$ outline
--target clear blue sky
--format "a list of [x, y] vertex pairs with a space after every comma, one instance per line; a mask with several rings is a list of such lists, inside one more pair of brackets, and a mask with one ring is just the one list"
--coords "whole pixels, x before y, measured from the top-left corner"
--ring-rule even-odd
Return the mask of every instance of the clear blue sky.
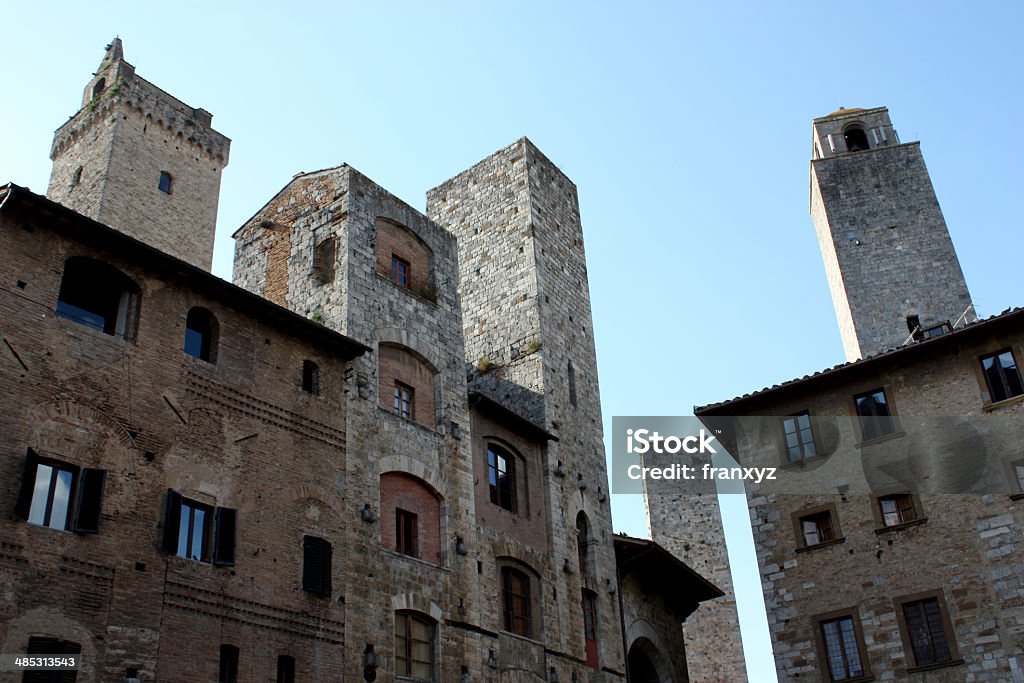
[[[84, 86], [116, 33], [139, 74], [189, 103], [213, 111], [215, 127], [233, 140], [230, 165], [224, 173], [214, 271], [230, 279], [232, 232], [296, 173], [348, 162], [419, 209], [426, 190], [525, 134], [578, 184], [585, 234], [606, 427], [612, 415], [689, 414], [693, 406], [719, 400], [842, 362], [843, 354], [807, 204], [811, 119], [842, 107], [887, 105], [902, 140], [919, 140], [980, 315], [1024, 304], [1020, 198], [1024, 185], [1020, 28], [1024, 23], [1024, 3], [994, 3], [606, 3], [464, 2], [385, 3], [10, 3], [4, 8], [0, 92], [0, 181], [11, 180], [45, 193], [52, 132], [77, 110]], [[737, 589], [751, 671], [773, 670], [744, 510], [730, 515], [729, 543], [737, 563]], [[638, 496], [613, 498], [617, 529], [643, 536], [646, 526]]]

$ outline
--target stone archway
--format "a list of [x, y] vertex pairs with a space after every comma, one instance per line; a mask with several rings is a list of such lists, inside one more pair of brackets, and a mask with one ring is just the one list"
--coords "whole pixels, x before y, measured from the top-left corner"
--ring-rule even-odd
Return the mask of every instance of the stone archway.
[[664, 656], [649, 639], [641, 637], [636, 639], [629, 648], [627, 659], [628, 679], [633, 683], [683, 683], [682, 681], [676, 682], [669, 670]]

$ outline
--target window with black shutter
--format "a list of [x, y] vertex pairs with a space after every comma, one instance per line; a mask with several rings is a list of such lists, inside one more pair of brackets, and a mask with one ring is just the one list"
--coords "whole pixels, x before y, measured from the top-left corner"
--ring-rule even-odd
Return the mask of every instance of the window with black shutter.
[[32, 524], [84, 534], [98, 533], [106, 470], [87, 468], [82, 469], [69, 463], [41, 457], [34, 450], [28, 449], [16, 510], [18, 516]]
[[[81, 653], [81, 645], [75, 642], [61, 640], [55, 637], [33, 636], [29, 638], [26, 650], [27, 655], [77, 655]], [[24, 671], [22, 679], [22, 683], [75, 683], [77, 679], [77, 670], [36, 671]]]
[[326, 596], [331, 594], [331, 557], [332, 551], [331, 544], [322, 538], [310, 536], [303, 536], [303, 590], [314, 594]]
[[215, 514], [215, 528], [213, 564], [219, 566], [235, 566], [235, 543], [237, 514], [237, 510], [226, 508], [217, 508]]
[[214, 507], [185, 498], [170, 488], [166, 495], [163, 541], [162, 545], [165, 552], [203, 563], [212, 563], [216, 566], [234, 566], [235, 553], [237, 522], [237, 510], [229, 508]]
[[418, 557], [418, 515], [409, 511], [400, 508], [396, 508], [396, 551], [403, 554]]
[[285, 655], [279, 655], [277, 662], [277, 672], [276, 683], [295, 683], [295, 658]]
[[239, 659], [239, 648], [235, 646], [226, 644], [222, 644], [220, 648], [219, 674], [218, 683], [238, 683]]

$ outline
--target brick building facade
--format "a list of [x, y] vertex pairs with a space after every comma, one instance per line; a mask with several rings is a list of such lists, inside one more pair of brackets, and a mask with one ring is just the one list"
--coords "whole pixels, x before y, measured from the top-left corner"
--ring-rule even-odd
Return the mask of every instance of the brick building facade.
[[[5, 652], [59, 648], [81, 649], [85, 680], [623, 681], [633, 660], [641, 667], [632, 680], [687, 681], [679, 625], [700, 601], [717, 597], [717, 589], [652, 543], [629, 556], [628, 581], [621, 580], [609, 508], [592, 322], [576, 187], [525, 138], [431, 191], [423, 214], [347, 165], [298, 175], [235, 233], [234, 286], [208, 274], [220, 172], [227, 160], [228, 140], [210, 128], [211, 118], [138, 78], [115, 40], [86, 91], [82, 110], [56, 133], [49, 201], [11, 184], [0, 199], [5, 274], [2, 381], [15, 401], [5, 413], [4, 495], [18, 515], [0, 524], [6, 587], [0, 622]], [[667, 566], [678, 580], [669, 599], [650, 575]], [[42, 600], [29, 598], [44, 585], [61, 587]]]

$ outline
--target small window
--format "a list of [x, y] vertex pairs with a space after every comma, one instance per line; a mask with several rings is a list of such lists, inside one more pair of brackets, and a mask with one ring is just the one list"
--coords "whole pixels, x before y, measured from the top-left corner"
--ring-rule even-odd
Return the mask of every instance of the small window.
[[1018, 492], [1024, 493], [1024, 460], [1019, 460], [1012, 463], [1011, 466], [1016, 486]]
[[315, 395], [319, 395], [320, 391], [320, 370], [317, 364], [309, 360], [304, 360], [302, 368], [302, 390], [307, 393]]
[[502, 589], [503, 624], [504, 630], [526, 637], [531, 637], [531, 605], [530, 578], [523, 572], [511, 567], [503, 567], [501, 571]]
[[[66, 641], [54, 637], [30, 636], [25, 652], [28, 655], [79, 655], [81, 651], [81, 646], [78, 642]], [[24, 671], [22, 678], [22, 683], [76, 683], [78, 670], [65, 670], [57, 671]]]
[[415, 613], [407, 612], [398, 612], [395, 616], [395, 667], [397, 675], [414, 681], [433, 682], [435, 665], [434, 656], [434, 648], [435, 626], [433, 622]]
[[396, 508], [396, 551], [400, 553], [414, 557], [418, 557], [418, 517], [416, 514], [400, 508]]
[[569, 395], [570, 404], [575, 408], [577, 405], [577, 400], [576, 377], [574, 367], [572, 362], [570, 359], [567, 366], [567, 372]]
[[119, 336], [128, 339], [134, 338], [134, 325], [138, 296], [138, 286], [111, 266], [87, 258], [75, 257], [66, 262], [56, 309], [58, 316], [95, 329], [109, 335]]
[[172, 175], [165, 171], [161, 171], [158, 183], [158, 189], [162, 192], [168, 195], [171, 195], [173, 190], [173, 180]]
[[189, 310], [187, 316], [184, 343], [184, 350], [186, 354], [201, 360], [212, 363], [216, 363], [216, 357], [218, 330], [217, 320], [211, 312], [204, 308], [195, 307]]
[[219, 672], [218, 683], [238, 683], [239, 659], [239, 648], [235, 646], [226, 644], [221, 644], [220, 649]]
[[884, 496], [877, 499], [883, 527], [896, 527], [917, 520], [918, 516], [913, 497], [910, 493]]
[[394, 414], [410, 419], [414, 419], [414, 389], [406, 384], [396, 381], [394, 388]]
[[104, 78], [100, 78], [95, 84], [92, 91], [92, 99], [98, 98], [102, 94], [105, 89], [106, 82]]
[[411, 266], [409, 262], [393, 254], [391, 262], [391, 278], [393, 282], [404, 287], [411, 287]]
[[982, 369], [988, 387], [990, 398], [993, 403], [1009, 399], [1024, 394], [1024, 388], [1015, 358], [1010, 348], [980, 358]]
[[809, 411], [804, 411], [783, 419], [783, 430], [789, 462], [794, 462], [817, 455], [811, 424]]
[[597, 595], [590, 590], [582, 589], [582, 606], [584, 626], [585, 646], [585, 657], [586, 665], [594, 669], [599, 669], [599, 660], [597, 634]]
[[32, 524], [60, 530], [69, 530], [78, 533], [98, 533], [106, 471], [101, 469], [81, 468], [59, 461], [41, 458], [31, 448], [27, 454], [20, 492], [16, 508], [20, 517]]
[[71, 187], [74, 188], [81, 184], [83, 173], [83, 167], [79, 166], [74, 173], [72, 179]]
[[831, 681], [845, 681], [866, 676], [865, 659], [862, 654], [863, 648], [859, 631], [859, 625], [855, 620], [853, 615], [845, 615], [840, 617], [819, 621], [820, 644], [824, 653]]
[[590, 547], [591, 543], [588, 520], [585, 513], [582, 510], [577, 516], [577, 545], [580, 574], [585, 577], [591, 575]]
[[237, 522], [237, 510], [212, 506], [184, 498], [175, 491], [168, 489], [165, 508], [164, 551], [190, 560], [222, 566], [233, 566], [235, 558], [235, 542]]
[[864, 128], [858, 125], [854, 125], [846, 128], [843, 134], [847, 148], [849, 152], [863, 151], [869, 149], [868, 139]]
[[303, 591], [327, 597], [331, 593], [332, 546], [326, 539], [310, 536], [303, 536], [303, 571], [302, 575]]
[[489, 490], [491, 502], [513, 513], [517, 512], [517, 499], [515, 461], [513, 456], [493, 444], [489, 444], [487, 452], [487, 463]]
[[797, 542], [797, 551], [801, 552], [803, 550], [843, 540], [841, 535], [835, 505], [828, 504], [795, 512], [792, 516]]
[[856, 411], [860, 421], [862, 441], [869, 441], [895, 433], [895, 429], [889, 404], [885, 391], [880, 388], [854, 397]]
[[277, 672], [276, 683], [295, 683], [295, 658], [285, 655], [280, 655], [277, 660]]
[[334, 280], [336, 263], [336, 237], [331, 236], [321, 241], [315, 248], [313, 259], [313, 273], [315, 278], [320, 282], [325, 284]]
[[905, 645], [912, 656], [913, 663], [911, 668], [929, 666], [948, 662], [952, 664], [958, 655], [952, 636], [952, 631], [944, 603], [938, 595], [900, 602], [898, 615]]

